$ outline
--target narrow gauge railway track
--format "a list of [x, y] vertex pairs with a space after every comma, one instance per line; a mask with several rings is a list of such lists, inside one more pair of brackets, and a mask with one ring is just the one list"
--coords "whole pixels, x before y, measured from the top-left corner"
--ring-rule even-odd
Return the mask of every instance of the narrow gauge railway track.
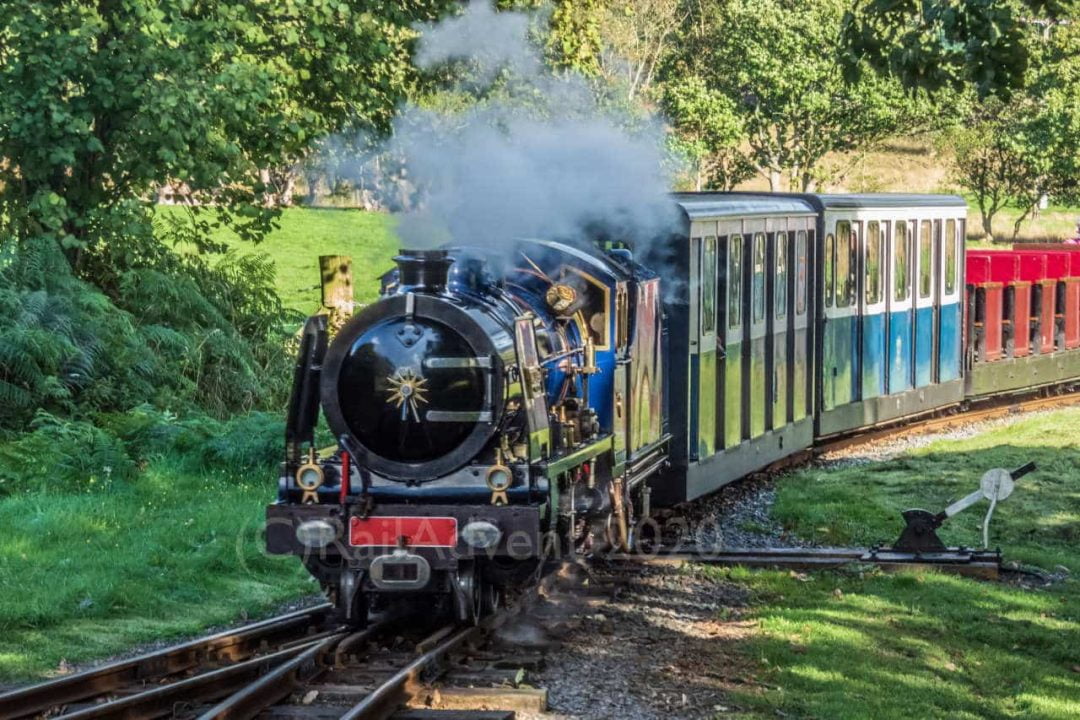
[[502, 609], [474, 627], [450, 623], [419, 635], [420, 640], [408, 641], [403, 635], [416, 636], [418, 622], [415, 616], [354, 632], [330, 636], [215, 704], [190, 714], [200, 720], [221, 720], [241, 718], [334, 720], [513, 720], [519, 710], [539, 713], [547, 710], [546, 690], [520, 686], [526, 670], [541, 668], [544, 656], [511, 650], [509, 654], [492, 642], [493, 631], [532, 603], [527, 600], [515, 609]]
[[[478, 626], [444, 625], [411, 643], [402, 636], [416, 636], [419, 620], [413, 615], [375, 621], [360, 632], [326, 624], [328, 606], [321, 606], [74, 675], [0, 695], [0, 719], [43, 717], [58, 720], [169, 718], [229, 719], [242, 718], [293, 718], [365, 720], [393, 717], [397, 720], [513, 720], [516, 709], [540, 712], [546, 709], [546, 690], [519, 687], [524, 671], [542, 666], [543, 656], [494, 651], [489, 643], [490, 634], [509, 617], [510, 610], [502, 610]], [[400, 709], [408, 704], [422, 709]], [[444, 688], [430, 685], [437, 679]]]
[[[260, 674], [280, 661], [293, 657], [325, 635], [331, 605], [316, 606], [211, 635], [38, 684], [0, 693], [0, 720], [45, 716], [74, 718], [93, 717], [150, 717], [168, 713], [174, 704], [207, 693], [219, 693]], [[147, 711], [130, 714], [123, 708], [136, 706], [130, 698], [144, 696], [141, 707]]]
[[[1014, 414], [1061, 408], [1080, 404], [1080, 389], [1064, 388], [1060, 386], [1050, 386], [1031, 393], [985, 398], [965, 408], [952, 407], [916, 418], [886, 424], [871, 429], [824, 439], [813, 448], [813, 455], [818, 456], [874, 443], [883, 440], [932, 432], [1005, 417]], [[799, 462], [786, 464], [782, 462], [772, 467], [786, 467]]]

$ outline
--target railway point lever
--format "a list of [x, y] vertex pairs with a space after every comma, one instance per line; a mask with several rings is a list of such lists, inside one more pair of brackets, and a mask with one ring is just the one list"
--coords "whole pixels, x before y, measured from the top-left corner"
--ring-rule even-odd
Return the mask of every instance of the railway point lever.
[[983, 522], [983, 546], [988, 547], [988, 532], [989, 522], [997, 503], [1004, 500], [1011, 495], [1016, 480], [1036, 469], [1035, 462], [1029, 462], [1011, 472], [1002, 468], [996, 468], [989, 470], [982, 476], [979, 489], [953, 503], [937, 514], [921, 509], [910, 509], [902, 512], [906, 526], [892, 548], [899, 551], [920, 553], [925, 552], [936, 553], [948, 550], [935, 531], [948, 519], [984, 499], [990, 500], [990, 506]]

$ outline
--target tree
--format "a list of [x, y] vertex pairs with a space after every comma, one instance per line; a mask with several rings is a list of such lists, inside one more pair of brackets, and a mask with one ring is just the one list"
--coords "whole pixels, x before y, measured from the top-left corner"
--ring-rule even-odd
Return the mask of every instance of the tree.
[[679, 28], [689, 15], [689, 11], [681, 0], [613, 0], [606, 5], [601, 31], [604, 49], [600, 57], [600, 67], [605, 74], [621, 83], [626, 89], [628, 100], [633, 101], [640, 95], [649, 93], [662, 63], [669, 51], [671, 42], [676, 38]]
[[771, 190], [779, 190], [785, 173], [790, 186], [808, 192], [826, 178], [820, 164], [828, 153], [853, 151], [865, 152], [884, 139], [920, 126], [931, 115], [924, 99], [910, 95], [893, 79], [866, 73], [853, 83], [845, 82], [839, 60], [839, 39], [847, 1], [843, 0], [818, 0], [810, 4], [796, 0], [733, 0], [695, 10], [680, 57], [665, 71], [668, 77], [698, 75], [705, 84], [726, 96], [738, 117], [746, 137], [748, 162], [769, 179]]
[[0, 222], [4, 234], [20, 239], [46, 234], [60, 244], [77, 272], [86, 254], [110, 245], [115, 259], [131, 234], [149, 233], [153, 189], [168, 180], [184, 183], [198, 196], [213, 200], [218, 221], [231, 223], [240, 232], [256, 240], [272, 216], [260, 209], [267, 191], [259, 170], [287, 166], [303, 155], [313, 138], [347, 128], [385, 130], [410, 81], [411, 23], [436, 16], [450, 0], [411, 0], [394, 4], [365, 0], [283, 0], [261, 4], [237, 0], [49, 0], [9, 0], [0, 7]]
[[978, 0], [963, 2], [952, 0], [860, 0], [844, 20], [845, 71], [849, 78], [856, 79], [869, 69], [898, 77], [909, 87], [937, 91], [947, 87], [959, 91], [972, 86], [981, 98], [993, 94], [1007, 95], [1024, 85], [1031, 58], [1028, 29], [1032, 23], [1046, 24], [1070, 17], [1075, 22], [1078, 3], [1074, 0]]
[[1034, 212], [1042, 196], [1050, 196], [1061, 202], [1080, 200], [1080, 61], [1074, 49], [1080, 46], [1080, 30], [1074, 25], [1064, 25], [1047, 34], [1039, 33], [1032, 40], [1032, 62], [1023, 83], [1025, 89], [1012, 93], [1008, 99], [990, 98], [974, 106], [964, 124], [945, 135], [946, 144], [955, 152], [955, 180], [974, 195], [979, 206], [984, 235], [993, 238], [993, 220], [998, 211], [1009, 204], [1022, 210], [1014, 223], [1012, 236], [1015, 240], [1023, 222]]
[[664, 108], [675, 126], [674, 147], [692, 165], [695, 189], [699, 191], [707, 187], [729, 190], [754, 174], [755, 169], [741, 150], [743, 127], [734, 102], [722, 93], [706, 86], [701, 77], [691, 76], [665, 85]]

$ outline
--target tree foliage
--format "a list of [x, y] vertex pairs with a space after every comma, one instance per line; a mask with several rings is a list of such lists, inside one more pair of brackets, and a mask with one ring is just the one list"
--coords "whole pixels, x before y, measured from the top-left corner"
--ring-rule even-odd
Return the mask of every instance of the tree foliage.
[[[810, 4], [793, 0], [734, 0], [716, 5], [702, 5], [688, 21], [687, 41], [667, 72], [677, 85], [689, 76], [697, 76], [704, 87], [727, 98], [721, 112], [734, 112], [745, 136], [745, 160], [769, 179], [773, 190], [780, 190], [782, 176], [787, 175], [791, 187], [809, 191], [825, 178], [820, 161], [831, 152], [865, 151], [884, 138], [913, 129], [928, 119], [928, 107], [894, 80], [866, 73], [854, 82], [845, 81], [839, 59], [839, 40], [847, 2], [843, 0], [818, 0]], [[675, 114], [675, 124], [685, 128], [688, 119]]]
[[1070, 17], [1076, 21], [1077, 0], [861, 0], [845, 19], [845, 69], [850, 78], [859, 78], [867, 68], [901, 77], [905, 85], [935, 91], [948, 88], [958, 91], [973, 87], [980, 97], [996, 94], [1007, 95], [1024, 84], [1031, 59], [1031, 50], [1027, 39], [1032, 22], [1042, 25]]
[[1017, 235], [1022, 222], [1034, 211], [1043, 196], [1053, 197], [1057, 202], [1080, 202], [1080, 58], [1075, 50], [1080, 46], [1080, 30], [1074, 25], [1065, 25], [1054, 29], [1049, 35], [1039, 34], [1031, 40], [1032, 63], [1024, 80], [1024, 89], [1013, 93], [1007, 98], [988, 98], [972, 105], [969, 115], [963, 123], [944, 135], [945, 144], [955, 153], [955, 180], [973, 194], [979, 206], [984, 234], [992, 239], [994, 217], [1004, 206], [1011, 205], [1021, 210], [1014, 224], [1013, 237]]
[[347, 127], [385, 128], [410, 81], [409, 47], [414, 35], [409, 23], [434, 16], [448, 0], [411, 0], [397, 4], [362, 0], [284, 0], [266, 3], [243, 0], [104, 0], [92, 4], [76, 0], [9, 0], [0, 7], [0, 216], [12, 235], [21, 238], [45, 234], [60, 243], [77, 270], [85, 250], [103, 242], [122, 244], [133, 226], [148, 222], [148, 201], [155, 186], [172, 179], [215, 201], [223, 219], [256, 239], [270, 219], [259, 210], [264, 188], [258, 170], [294, 161], [315, 137]]

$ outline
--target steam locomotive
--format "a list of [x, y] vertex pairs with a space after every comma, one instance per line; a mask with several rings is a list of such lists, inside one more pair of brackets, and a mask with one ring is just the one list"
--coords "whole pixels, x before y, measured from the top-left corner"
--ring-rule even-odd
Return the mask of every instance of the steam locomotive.
[[[680, 224], [639, 254], [620, 242], [518, 240], [498, 250], [465, 247], [402, 251], [384, 279], [381, 299], [360, 311], [330, 339], [325, 316], [311, 317], [304, 326], [287, 419], [286, 453], [277, 502], [267, 507], [268, 552], [298, 555], [327, 590], [345, 621], [363, 625], [372, 606], [418, 597], [444, 607], [463, 621], [475, 621], [498, 602], [501, 593], [537, 573], [546, 557], [632, 548], [653, 507], [691, 500], [813, 445], [816, 440], [962, 404], [983, 396], [1080, 378], [1080, 329], [1056, 347], [1052, 329], [1044, 353], [986, 352], [986, 291], [964, 286], [965, 202], [959, 197], [930, 195], [776, 195], [690, 193], [671, 196]], [[337, 444], [330, 452], [315, 448], [320, 408]], [[1032, 322], [1056, 323], [1054, 310], [1032, 309]], [[1049, 303], [1055, 289], [1038, 294]]]

